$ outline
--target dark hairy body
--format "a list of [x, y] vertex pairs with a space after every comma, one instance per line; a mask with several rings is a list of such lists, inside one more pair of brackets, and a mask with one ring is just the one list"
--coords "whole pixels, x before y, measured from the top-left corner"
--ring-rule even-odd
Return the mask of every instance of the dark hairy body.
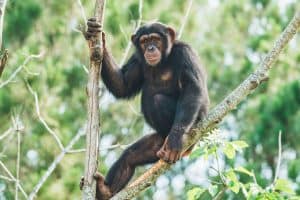
[[[132, 37], [132, 41], [136, 48], [135, 53], [131, 56], [126, 64], [120, 68], [116, 64], [112, 55], [106, 47], [105, 38], [103, 41], [103, 58], [101, 75], [104, 83], [110, 92], [117, 98], [130, 98], [141, 92], [142, 111], [146, 121], [156, 132], [143, 137], [124, 151], [121, 156], [113, 165], [109, 171], [105, 179], [98, 173], [95, 178], [98, 180], [97, 195], [97, 199], [107, 199], [125, 187], [131, 178], [137, 166], [152, 163], [162, 159], [167, 162], [173, 163], [180, 159], [184, 153], [182, 147], [182, 141], [183, 135], [187, 133], [195, 123], [202, 119], [207, 114], [209, 102], [208, 93], [206, 83], [206, 74], [195, 53], [190, 46], [185, 43], [175, 39], [175, 33], [173, 29], [160, 23], [153, 23], [141, 27]], [[94, 19], [89, 19], [88, 26], [87, 38], [95, 36], [100, 32], [101, 27], [96, 23]]]

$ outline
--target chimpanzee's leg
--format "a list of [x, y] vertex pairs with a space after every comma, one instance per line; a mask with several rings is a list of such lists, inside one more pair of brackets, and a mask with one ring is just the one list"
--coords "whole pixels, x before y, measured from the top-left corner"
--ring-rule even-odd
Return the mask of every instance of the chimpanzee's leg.
[[145, 136], [125, 150], [121, 156], [113, 165], [106, 176], [105, 183], [110, 189], [113, 195], [114, 194], [121, 190], [129, 181], [134, 173], [136, 167], [142, 165], [146, 164], [153, 163], [160, 159], [156, 156], [156, 152], [160, 149], [163, 144], [165, 138], [160, 135], [156, 133], [149, 135]]

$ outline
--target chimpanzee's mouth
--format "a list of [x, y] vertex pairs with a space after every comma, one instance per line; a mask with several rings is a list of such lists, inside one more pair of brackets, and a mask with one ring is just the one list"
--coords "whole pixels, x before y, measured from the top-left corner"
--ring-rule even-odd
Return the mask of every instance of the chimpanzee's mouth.
[[153, 65], [157, 64], [160, 60], [161, 58], [160, 59], [160, 54], [159, 52], [155, 52], [147, 53], [146, 51], [145, 56], [145, 58], [148, 64]]

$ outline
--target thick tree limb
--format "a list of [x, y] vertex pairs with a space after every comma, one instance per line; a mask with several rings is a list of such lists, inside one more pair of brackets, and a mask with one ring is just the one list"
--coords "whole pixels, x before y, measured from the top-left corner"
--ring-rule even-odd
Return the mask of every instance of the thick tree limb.
[[[87, 122], [86, 143], [85, 169], [83, 190], [82, 197], [85, 200], [94, 200], [96, 191], [96, 183], [93, 177], [97, 170], [98, 160], [98, 148], [100, 127], [99, 126], [99, 88], [100, 76], [102, 57], [102, 37], [100, 33], [98, 37], [93, 37], [88, 40], [88, 43], [90, 51], [90, 60], [89, 75], [87, 87], [88, 103], [88, 118]], [[101, 24], [103, 24], [103, 17], [105, 2], [105, 0], [96, 0], [95, 8], [95, 12], [94, 14], [97, 21]]]
[[[267, 55], [256, 70], [245, 80], [219, 104], [215, 108], [209, 112], [208, 116], [196, 126], [184, 140], [184, 147], [187, 148], [202, 138], [209, 133], [208, 132], [218, 125], [227, 113], [236, 108], [237, 105], [244, 99], [259, 85], [268, 78], [268, 71], [270, 70], [271, 66], [276, 60], [279, 54], [296, 33], [300, 26], [300, 12], [297, 12], [294, 17], [290, 23], [286, 28], [279, 38], [275, 43], [271, 51]], [[120, 200], [131, 199], [136, 196], [142, 191], [153, 184], [160, 175], [170, 168], [170, 165], [162, 161], [159, 161], [150, 169], [128, 186], [113, 197], [112, 200]]]

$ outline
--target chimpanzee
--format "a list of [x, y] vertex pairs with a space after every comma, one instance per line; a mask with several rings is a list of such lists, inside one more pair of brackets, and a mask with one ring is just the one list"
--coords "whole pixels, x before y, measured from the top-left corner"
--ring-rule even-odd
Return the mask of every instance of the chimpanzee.
[[[189, 45], [183, 42], [176, 40], [176, 35], [174, 29], [161, 23], [150, 23], [139, 28], [136, 33], [132, 35], [131, 40], [135, 47], [135, 51], [126, 64], [119, 69], [112, 55], [106, 47], [105, 36], [103, 33], [103, 58], [101, 75], [104, 83], [110, 92], [117, 98], [123, 98], [128, 99], [136, 95], [141, 91], [141, 98], [142, 112], [146, 121], [156, 132], [143, 137], [125, 150], [120, 157], [113, 165], [109, 171], [105, 179], [98, 173], [95, 177], [98, 183], [96, 199], [106, 199], [118, 192], [127, 184], [133, 175], [136, 167], [142, 165], [153, 163], [161, 159], [169, 163], [173, 163], [180, 159], [185, 152], [182, 152], [182, 139], [184, 134], [188, 132], [195, 123], [202, 119], [207, 114], [209, 102], [205, 71], [199, 62], [198, 58]], [[88, 21], [88, 29], [85, 36], [88, 39], [95, 36], [101, 32], [101, 25], [93, 18]]]

